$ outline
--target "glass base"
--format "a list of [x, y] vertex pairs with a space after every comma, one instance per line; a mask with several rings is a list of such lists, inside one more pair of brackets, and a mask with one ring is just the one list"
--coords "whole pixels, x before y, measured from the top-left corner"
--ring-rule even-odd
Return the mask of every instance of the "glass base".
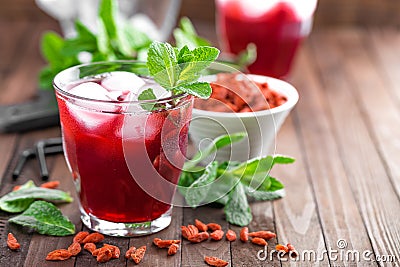
[[158, 232], [166, 228], [170, 223], [171, 221], [172, 205], [171, 208], [160, 217], [154, 220], [145, 222], [135, 223], [117, 223], [104, 220], [98, 218], [92, 215], [88, 214], [81, 207], [81, 220], [88, 228], [92, 230], [109, 236], [128, 237], [140, 236], [147, 235]]

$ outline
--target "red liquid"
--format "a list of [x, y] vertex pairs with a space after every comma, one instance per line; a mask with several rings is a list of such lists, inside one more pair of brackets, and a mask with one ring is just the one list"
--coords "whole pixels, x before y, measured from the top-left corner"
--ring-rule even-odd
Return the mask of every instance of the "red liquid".
[[[122, 124], [126, 121], [123, 114], [109, 114], [83, 109], [69, 102], [62, 97], [58, 97], [60, 115], [63, 132], [65, 151], [68, 163], [72, 172], [79, 196], [81, 205], [85, 212], [103, 220], [114, 222], [145, 222], [158, 218], [170, 208], [171, 204], [161, 202], [142, 190], [132, 175], [125, 157], [128, 152], [130, 159], [135, 159], [148, 175], [152, 175], [150, 168], [172, 183], [177, 184], [185, 156], [187, 144], [188, 125], [191, 114], [192, 102], [191, 97], [181, 100], [182, 106], [174, 109], [144, 114], [137, 117], [146, 123], [134, 125], [132, 127], [140, 127], [144, 134], [135, 138], [123, 141], [121, 134]], [[83, 121], [82, 116], [77, 116], [78, 112], [84, 115], [100, 118], [102, 124], [89, 127]], [[153, 187], [156, 193], [163, 194], [164, 199], [172, 200], [174, 189], [165, 192], [154, 183]], [[168, 151], [169, 147], [161, 144], [168, 144], [178, 139], [175, 151]], [[165, 154], [175, 154], [174, 165], [166, 159]], [[151, 181], [154, 177], [145, 177]], [[135, 116], [131, 122], [136, 121]], [[129, 129], [130, 125], [124, 125]]]
[[303, 37], [301, 33], [301, 27], [302, 21], [296, 14], [291, 6], [286, 3], [279, 3], [264, 13], [258, 16], [251, 17], [243, 11], [242, 4], [247, 5], [251, 4], [251, 0], [243, 4], [244, 1], [229, 1], [225, 4], [221, 4], [218, 6], [220, 31], [227, 50], [232, 53], [237, 54], [245, 49], [249, 43], [254, 43], [257, 48], [257, 60], [249, 67], [250, 73], [265, 75], [280, 78], [286, 76], [289, 72], [295, 53]]

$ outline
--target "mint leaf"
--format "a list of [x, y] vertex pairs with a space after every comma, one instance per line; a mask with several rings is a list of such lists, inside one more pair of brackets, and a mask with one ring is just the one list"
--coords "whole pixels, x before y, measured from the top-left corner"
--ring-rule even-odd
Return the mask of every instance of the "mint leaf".
[[105, 27], [105, 30], [110, 39], [116, 39], [117, 37], [117, 24], [116, 19], [117, 5], [117, 1], [113, 0], [102, 0], [100, 5], [99, 8], [99, 17], [102, 21]]
[[175, 89], [195, 96], [201, 98], [206, 99], [211, 95], [212, 91], [212, 89], [209, 83], [205, 82], [196, 82], [194, 83], [176, 87]]
[[56, 202], [72, 202], [72, 197], [67, 193], [60, 190], [43, 188], [37, 187], [30, 187], [17, 190], [9, 193], [0, 198], [0, 209], [10, 213], [14, 213], [21, 212], [28, 208], [31, 203], [36, 199], [41, 199]]
[[41, 43], [41, 50], [42, 54], [44, 57], [49, 63], [51, 68], [54, 69], [60, 69], [63, 65], [64, 56], [60, 53], [64, 45], [64, 40], [61, 36], [54, 32], [47, 32], [43, 35]]
[[179, 66], [178, 66], [175, 52], [172, 46], [167, 43], [163, 43], [155, 41], [150, 45], [148, 53], [147, 64], [150, 73], [153, 77], [156, 82], [167, 89], [172, 89], [176, 84], [180, 70]]
[[77, 37], [70, 39], [65, 40], [65, 43], [63, 48], [62, 49], [62, 53], [66, 56], [75, 56], [84, 51], [91, 52], [95, 52], [97, 49], [97, 39], [95, 35], [82, 23], [80, 21], [76, 21], [75, 24], [75, 28], [77, 32]]
[[284, 188], [284, 185], [279, 181], [275, 178], [271, 177], [270, 178], [271, 184], [268, 190], [269, 191], [276, 191], [280, 190]]
[[61, 212], [57, 207], [50, 203], [45, 201], [36, 201], [31, 204], [27, 210], [20, 215], [9, 219], [10, 222], [24, 226], [30, 227], [38, 232], [38, 233], [43, 234], [57, 236], [64, 236], [71, 235], [75, 233], [75, 227], [73, 223], [71, 223], [67, 217], [63, 216]]
[[295, 160], [295, 159], [291, 157], [282, 155], [274, 155], [273, 162], [273, 164], [290, 164], [296, 161]]
[[186, 17], [182, 17], [179, 24], [180, 28], [175, 29], [173, 33], [176, 43], [177, 47], [180, 48], [186, 46], [190, 47], [188, 48], [193, 49], [200, 46], [208, 46], [211, 44], [207, 40], [200, 37], [198, 35], [193, 26], [193, 25], [190, 20]]
[[232, 173], [238, 176], [250, 176], [250, 177], [260, 173], [265, 176], [271, 169], [273, 165], [273, 157], [271, 156], [266, 156], [264, 157], [251, 159], [245, 162], [244, 162], [235, 168], [231, 170]]
[[213, 185], [212, 183], [217, 176], [217, 172], [218, 162], [215, 161], [207, 165], [202, 175], [189, 186], [186, 191], [185, 197], [187, 204], [192, 207], [196, 207], [201, 204], [204, 199], [206, 198], [209, 191]]
[[272, 200], [284, 197], [285, 195], [285, 190], [283, 189], [278, 190], [274, 191], [251, 191], [246, 189], [246, 194], [251, 200], [262, 201]]
[[[154, 94], [153, 89], [149, 88], [145, 90], [141, 92], [142, 93], [138, 96], [138, 100], [142, 101], [147, 100], [154, 100], [156, 99], [156, 95]], [[142, 103], [140, 104], [143, 109], [150, 111], [152, 111], [155, 106], [155, 103]]]
[[229, 199], [224, 209], [225, 215], [226, 215], [226, 219], [229, 223], [237, 225], [242, 226], [248, 225], [252, 220], [252, 216], [245, 192], [244, 187], [240, 182], [235, 187], [229, 194]]

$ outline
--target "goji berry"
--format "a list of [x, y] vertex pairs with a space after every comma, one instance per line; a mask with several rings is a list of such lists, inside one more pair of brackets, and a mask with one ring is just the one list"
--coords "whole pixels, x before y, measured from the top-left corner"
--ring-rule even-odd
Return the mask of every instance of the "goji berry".
[[46, 255], [46, 260], [53, 261], [60, 261], [69, 259], [72, 255], [68, 250], [64, 249], [60, 249], [56, 250], [49, 252], [47, 256]]
[[140, 247], [134, 251], [131, 255], [132, 260], [137, 264], [140, 263], [140, 262], [144, 257], [146, 250], [146, 246], [142, 246]]
[[258, 245], [262, 246], [266, 246], [268, 244], [266, 240], [262, 238], [256, 237], [255, 237], [251, 239], [251, 242]]
[[298, 255], [298, 254], [295, 248], [292, 244], [288, 243], [286, 246], [288, 249], [291, 257], [297, 257]]
[[289, 248], [286, 246], [281, 244], [277, 244], [275, 247], [276, 250], [279, 251], [284, 251], [285, 253], [289, 252]]
[[127, 259], [131, 258], [132, 253], [136, 251], [136, 247], [132, 246], [126, 251], [125, 256], [126, 260]]
[[218, 241], [222, 239], [224, 235], [224, 232], [221, 230], [217, 230], [213, 231], [210, 235], [211, 239]]
[[227, 240], [233, 242], [231, 241], [235, 241], [237, 237], [235, 232], [233, 230], [229, 229], [226, 233], [226, 238]]
[[50, 181], [45, 183], [44, 183], [39, 186], [42, 188], [53, 189], [57, 188], [60, 184], [60, 182], [58, 181]]
[[73, 242], [68, 248], [68, 251], [73, 255], [71, 256], [75, 256], [81, 252], [81, 245], [77, 242]]
[[248, 227], [243, 227], [240, 232], [240, 240], [243, 242], [247, 242], [248, 240]]
[[207, 225], [200, 221], [201, 220], [195, 219], [195, 225], [201, 233], [202, 232], [206, 232], [208, 229]]
[[82, 244], [84, 239], [89, 235], [89, 232], [85, 231], [80, 231], [82, 232], [78, 232], [73, 239], [73, 242], [77, 242], [81, 244]]
[[256, 232], [252, 232], [248, 234], [251, 237], [257, 237], [262, 238], [268, 240], [276, 237], [276, 234], [270, 231], [260, 231]]
[[207, 232], [201, 232], [189, 237], [188, 240], [193, 243], [199, 243], [208, 239], [209, 237], [209, 233]]
[[112, 257], [112, 253], [111, 248], [107, 246], [102, 246], [104, 247], [100, 248], [96, 258], [97, 262], [99, 262], [103, 263], [109, 261]]
[[177, 252], [179, 248], [179, 245], [177, 244], [172, 244], [168, 249], [168, 255], [175, 255]]
[[93, 253], [96, 249], [96, 245], [93, 243], [87, 243], [84, 245], [84, 249], [85, 249], [91, 253], [93, 256]]
[[7, 246], [12, 250], [16, 250], [20, 248], [20, 245], [15, 237], [12, 233], [8, 233], [7, 242]]
[[228, 265], [229, 264], [228, 262], [223, 260], [216, 257], [210, 257], [206, 256], [204, 259], [207, 264], [211, 266], [218, 267], [223, 267]]
[[112, 253], [112, 258], [119, 258], [120, 256], [120, 250], [117, 246], [108, 244], [104, 244], [103, 246], [106, 246], [110, 248]]
[[20, 189], [21, 187], [21, 185], [17, 185], [13, 187], [12, 191], [16, 191]]
[[100, 242], [104, 240], [104, 235], [103, 235], [99, 233], [95, 232], [93, 233], [92, 233], [87, 236], [83, 239], [82, 243], [96, 243]]
[[211, 231], [220, 230], [223, 228], [218, 224], [216, 223], [208, 223], [207, 226]]
[[180, 242], [180, 240], [163, 240], [159, 238], [154, 238], [153, 242], [157, 247], [162, 248], [167, 248], [171, 246], [173, 244], [179, 244]]

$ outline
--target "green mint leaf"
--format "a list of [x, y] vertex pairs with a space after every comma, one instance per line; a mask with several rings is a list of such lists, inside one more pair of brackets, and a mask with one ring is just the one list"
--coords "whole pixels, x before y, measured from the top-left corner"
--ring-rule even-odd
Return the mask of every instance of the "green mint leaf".
[[48, 61], [51, 68], [57, 70], [61, 70], [64, 65], [64, 57], [61, 52], [62, 49], [64, 45], [64, 40], [61, 36], [54, 32], [46, 32], [43, 36], [41, 42], [41, 50], [42, 54], [47, 61]]
[[263, 175], [268, 173], [271, 169], [273, 165], [273, 157], [271, 156], [263, 156], [265, 157], [251, 159], [247, 161], [242, 163], [238, 166], [230, 171], [232, 172], [232, 173], [240, 177], [245, 176], [250, 176], [250, 177], [256, 174], [262, 173]]
[[280, 155], [274, 155], [273, 162], [273, 164], [290, 164], [294, 162], [295, 162], [295, 158], [289, 157], [290, 156]]
[[84, 51], [91, 52], [96, 52], [97, 50], [97, 40], [96, 35], [91, 32], [84, 24], [79, 21], [75, 21], [75, 28], [77, 32], [77, 37], [70, 39], [65, 40], [65, 42], [64, 46], [62, 50], [63, 55], [68, 56], [77, 56], [80, 52]]
[[182, 47], [186, 45], [191, 49], [193, 49], [200, 46], [210, 46], [210, 42], [198, 36], [191, 21], [186, 17], [182, 17], [179, 23], [180, 28], [175, 29], [173, 33], [176, 43], [177, 47], [181, 48]]
[[283, 189], [278, 190], [274, 191], [254, 191], [253, 189], [249, 190], [246, 187], [246, 194], [249, 198], [251, 200], [261, 201], [265, 201], [272, 200], [284, 197], [285, 195], [285, 190]]
[[100, 5], [99, 8], [99, 17], [103, 23], [105, 27], [105, 30], [110, 39], [116, 39], [117, 37], [117, 25], [116, 16], [118, 9], [117, 5], [117, 1], [113, 0], [102, 0]]
[[115, 56], [110, 46], [110, 42], [109, 37], [107, 33], [105, 24], [102, 20], [98, 20], [97, 23], [98, 29], [97, 27], [98, 32], [97, 37], [97, 46], [100, 53], [108, 60], [114, 58]]
[[30, 188], [36, 187], [35, 183], [31, 180], [28, 181], [24, 184], [20, 186], [18, 190]]
[[280, 190], [284, 188], [284, 186], [281, 182], [276, 179], [277, 178], [270, 177], [271, 184], [268, 190], [271, 191], [276, 191]]
[[192, 53], [187, 46], [185, 46], [180, 49], [181, 50], [176, 49], [175, 51], [179, 50], [178, 51], [177, 56], [178, 64], [182, 64], [186, 62], [191, 62], [193, 59], [193, 55]]
[[250, 207], [248, 203], [244, 188], [242, 184], [238, 183], [235, 187], [229, 194], [229, 199], [224, 209], [225, 215], [226, 215], [226, 219], [229, 223], [241, 226], [246, 226], [251, 222], [252, 218]]
[[152, 41], [148, 35], [136, 28], [132, 25], [132, 24], [128, 23], [123, 26], [123, 28], [124, 34], [132, 49], [137, 51], [138, 50], [149, 47]]
[[[178, 57], [180, 63], [181, 71], [179, 77], [178, 85], [190, 83], [198, 80], [200, 76], [202, 71], [206, 69], [210, 64], [216, 60], [219, 54], [219, 50], [213, 47], [202, 46], [204, 47], [200, 47], [193, 49], [195, 50], [188, 52], [183, 46], [184, 51], [182, 56]], [[210, 96], [208, 94], [207, 98]]]
[[71, 235], [75, 233], [75, 227], [73, 223], [69, 221], [68, 217], [63, 216], [61, 212], [57, 207], [50, 203], [45, 201], [36, 201], [32, 203], [26, 211], [19, 215], [8, 220], [13, 223], [32, 228], [41, 234], [57, 236], [64, 236]]
[[255, 61], [257, 57], [257, 48], [255, 44], [251, 43], [247, 45], [246, 49], [240, 52], [235, 60], [235, 62], [239, 67], [240, 69], [244, 69], [245, 67], [250, 65], [255, 62]]
[[48, 66], [47, 66], [43, 68], [42, 68], [39, 73], [38, 85], [40, 89], [49, 90], [53, 89], [52, 88], [52, 83], [53, 79], [57, 73], [54, 71]]
[[217, 173], [218, 162], [215, 161], [207, 165], [202, 175], [196, 180], [187, 188], [186, 192], [185, 199], [188, 205], [192, 207], [196, 207], [200, 205], [205, 198], [206, 198], [208, 193], [213, 185], [212, 182], [216, 179]]
[[[138, 100], [142, 101], [147, 100], [154, 100], [156, 99], [156, 95], [154, 94], [153, 89], [149, 88], [145, 90], [141, 92], [142, 93], [138, 96]], [[155, 103], [140, 103], [141, 107], [146, 110], [151, 111], [154, 109], [155, 105]]]
[[67, 193], [60, 190], [43, 188], [37, 187], [30, 187], [11, 192], [7, 194], [0, 198], [0, 209], [9, 212], [14, 213], [21, 212], [28, 208], [31, 203], [36, 199], [41, 199], [50, 201], [55, 202], [72, 202], [72, 197]]
[[149, 48], [148, 53], [147, 65], [150, 73], [153, 77], [155, 81], [165, 88], [170, 89], [174, 88], [178, 79], [180, 69], [177, 63], [177, 60], [175, 52], [173, 48], [170, 44], [166, 43], [156, 42], [156, 41], [151, 44]]
[[211, 95], [212, 91], [212, 89], [209, 83], [205, 82], [196, 82], [194, 83], [180, 86], [173, 88], [176, 90], [187, 93], [200, 98], [207, 99]]
[[190, 161], [185, 162], [183, 169], [185, 170], [189, 170], [195, 166], [217, 150], [228, 145], [241, 141], [241, 140], [248, 135], [244, 132], [238, 132], [240, 133], [236, 133], [229, 135], [229, 134], [216, 137], [209, 145], [200, 151], [199, 151], [194, 155]]

